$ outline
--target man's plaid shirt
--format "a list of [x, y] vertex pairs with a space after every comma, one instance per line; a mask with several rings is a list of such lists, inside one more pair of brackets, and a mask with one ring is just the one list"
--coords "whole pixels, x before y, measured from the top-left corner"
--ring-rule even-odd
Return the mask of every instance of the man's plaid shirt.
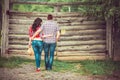
[[52, 20], [48, 20], [42, 24], [41, 28], [43, 32], [44, 35], [53, 34], [53, 36], [52, 37], [48, 37], [44, 39], [44, 42], [49, 43], [55, 43], [56, 41], [56, 35], [58, 30], [59, 32], [59, 27], [57, 23], [58, 22], [56, 22]]

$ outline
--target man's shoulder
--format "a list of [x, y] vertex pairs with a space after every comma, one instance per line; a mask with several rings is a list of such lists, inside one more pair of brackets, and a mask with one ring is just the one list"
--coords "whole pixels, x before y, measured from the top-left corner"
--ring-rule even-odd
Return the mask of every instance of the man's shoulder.
[[44, 22], [43, 25], [52, 24], [57, 25], [58, 24], [57, 21], [52, 20], [48, 20]]
[[44, 24], [46, 24], [50, 22], [48, 20], [43, 23]]

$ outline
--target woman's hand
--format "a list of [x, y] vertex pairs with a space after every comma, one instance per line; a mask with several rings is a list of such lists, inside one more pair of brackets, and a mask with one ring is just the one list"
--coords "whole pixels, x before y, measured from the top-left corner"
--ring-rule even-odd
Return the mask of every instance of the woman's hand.
[[31, 40], [30, 38], [28, 45], [29, 49], [31, 46]]
[[43, 35], [42, 38], [51, 37], [53, 36], [53, 34], [49, 34], [47, 35]]

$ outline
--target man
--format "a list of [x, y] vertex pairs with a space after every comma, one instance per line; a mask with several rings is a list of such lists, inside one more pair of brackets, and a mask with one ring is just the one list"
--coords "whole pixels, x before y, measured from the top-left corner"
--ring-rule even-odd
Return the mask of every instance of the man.
[[53, 17], [50, 13], [47, 17], [47, 21], [44, 22], [39, 30], [35, 33], [31, 39], [31, 40], [38, 34], [42, 31], [43, 35], [52, 35], [49, 37], [47, 37], [43, 39], [43, 44], [45, 55], [45, 64], [46, 70], [52, 70], [52, 67], [54, 58], [54, 54], [56, 46], [56, 42], [59, 40], [60, 34], [59, 28], [57, 23], [53, 20]]

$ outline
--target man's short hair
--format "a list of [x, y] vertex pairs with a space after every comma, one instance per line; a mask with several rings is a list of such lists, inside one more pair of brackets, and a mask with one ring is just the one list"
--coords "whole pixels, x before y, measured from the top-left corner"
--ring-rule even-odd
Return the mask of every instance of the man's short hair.
[[50, 14], [48, 14], [47, 18], [48, 20], [52, 20], [53, 18], [54, 17]]

